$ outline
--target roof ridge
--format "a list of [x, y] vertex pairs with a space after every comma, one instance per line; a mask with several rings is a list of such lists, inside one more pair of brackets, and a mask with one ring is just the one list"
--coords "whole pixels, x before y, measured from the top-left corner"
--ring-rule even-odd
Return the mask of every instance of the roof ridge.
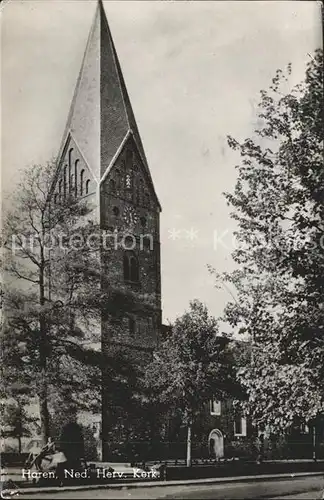
[[69, 110], [61, 143], [58, 154], [58, 161], [60, 161], [61, 156], [63, 152], [70, 128], [72, 119], [79, 90], [84, 70], [89, 47], [92, 39], [92, 36], [96, 26], [96, 20], [98, 15], [99, 9], [99, 5], [102, 0], [98, 0], [98, 2], [92, 22], [87, 40], [86, 47], [83, 54], [82, 60], [81, 67], [79, 71], [77, 81], [74, 90]]
[[101, 11], [102, 16], [100, 21], [104, 20], [106, 25], [109, 37], [112, 47], [112, 53], [118, 79], [122, 97], [126, 118], [130, 130], [130, 124], [123, 92], [120, 76], [121, 70], [119, 62], [112, 35], [106, 14], [104, 8], [102, 0], [98, 0], [98, 7]]
[[158, 198], [155, 192], [154, 185], [140, 134], [132, 106], [127, 89], [117, 52], [112, 35], [107, 17], [104, 8], [102, 0], [99, 0], [102, 17], [101, 21], [104, 21], [108, 33], [108, 37], [111, 45], [114, 65], [118, 79], [120, 92], [121, 94], [126, 118], [129, 130], [132, 134], [139, 153], [142, 160], [150, 182], [156, 197], [159, 205], [160, 205]]

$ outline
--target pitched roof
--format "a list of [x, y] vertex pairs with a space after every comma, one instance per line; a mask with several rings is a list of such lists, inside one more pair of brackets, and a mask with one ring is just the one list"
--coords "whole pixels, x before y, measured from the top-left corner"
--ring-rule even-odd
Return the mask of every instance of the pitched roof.
[[102, 178], [127, 134], [131, 132], [153, 188], [154, 188], [143, 146], [134, 115], [118, 58], [102, 2], [99, 0], [90, 32], [80, 72], [78, 78], [64, 134], [59, 156], [61, 156], [69, 133], [73, 136], [81, 149], [84, 157], [98, 179]]

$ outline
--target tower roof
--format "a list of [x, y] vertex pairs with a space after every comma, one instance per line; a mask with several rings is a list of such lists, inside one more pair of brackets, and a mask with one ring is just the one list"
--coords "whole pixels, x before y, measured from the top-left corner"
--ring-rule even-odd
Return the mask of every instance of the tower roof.
[[153, 188], [153, 184], [143, 146], [130, 101], [114, 44], [102, 2], [99, 0], [96, 9], [74, 94], [72, 101], [61, 148], [60, 155], [62, 154], [66, 141], [70, 132], [98, 180], [102, 179], [126, 136], [132, 134]]

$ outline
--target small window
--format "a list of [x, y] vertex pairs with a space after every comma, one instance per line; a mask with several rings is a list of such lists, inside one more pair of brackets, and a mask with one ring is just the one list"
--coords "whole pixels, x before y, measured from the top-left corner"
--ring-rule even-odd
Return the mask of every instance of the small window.
[[54, 204], [57, 204], [58, 200], [58, 195], [59, 194], [55, 193], [54, 198]]
[[86, 182], [86, 194], [89, 194], [90, 188], [90, 182], [89, 178]]
[[146, 217], [141, 217], [140, 220], [142, 227], [146, 227], [147, 221]]
[[145, 206], [150, 207], [150, 196], [148, 192], [145, 192]]
[[60, 180], [59, 183], [59, 198], [61, 201], [62, 191], [62, 180]]
[[120, 212], [119, 208], [115, 206], [113, 209], [113, 212], [114, 216], [118, 217], [120, 213]]
[[147, 251], [153, 250], [153, 240], [152, 235], [147, 235], [149, 236], [144, 236], [142, 239], [143, 244], [143, 248], [146, 252]]
[[247, 426], [246, 419], [243, 417], [239, 415], [235, 417], [234, 424], [234, 432], [235, 436], [246, 436], [247, 434]]
[[84, 192], [84, 172], [85, 174], [84, 168], [82, 171], [81, 169], [80, 176], [80, 195], [82, 196]]
[[210, 414], [216, 416], [220, 416], [221, 414], [221, 402], [215, 399], [211, 401], [210, 402]]

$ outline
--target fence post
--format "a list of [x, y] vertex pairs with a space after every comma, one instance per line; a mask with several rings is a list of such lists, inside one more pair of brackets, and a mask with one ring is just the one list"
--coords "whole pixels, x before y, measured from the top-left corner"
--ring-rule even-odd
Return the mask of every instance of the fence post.
[[313, 450], [312, 457], [315, 462], [316, 462], [316, 427], [315, 422], [312, 429], [312, 440]]

